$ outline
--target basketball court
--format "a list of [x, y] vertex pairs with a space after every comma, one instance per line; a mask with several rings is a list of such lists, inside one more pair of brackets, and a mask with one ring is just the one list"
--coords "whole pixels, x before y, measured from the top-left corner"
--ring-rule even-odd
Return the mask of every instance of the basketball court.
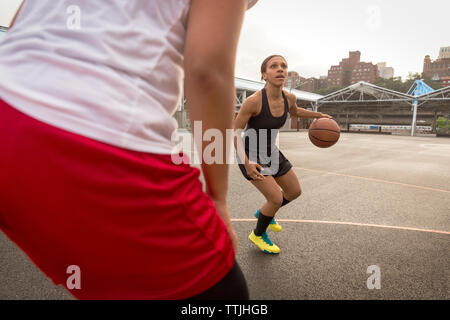
[[[231, 166], [229, 204], [235, 229], [240, 242], [237, 259], [246, 277], [252, 299], [450, 299], [450, 293], [450, 166], [450, 138], [399, 136], [350, 133], [342, 133], [339, 142], [333, 147], [326, 149], [317, 148], [309, 141], [307, 132], [281, 132], [280, 137], [280, 148], [293, 165], [302, 187], [302, 196], [277, 212], [277, 220], [283, 227], [281, 234], [268, 231], [270, 238], [282, 249], [279, 255], [265, 255], [247, 239], [256, 222], [253, 214], [264, 201], [263, 196], [243, 177], [236, 163]], [[55, 287], [4, 235], [0, 233], [0, 299], [73, 299], [60, 287]], [[368, 279], [373, 277], [374, 266], [379, 271], [377, 280], [380, 288], [368, 289]]]

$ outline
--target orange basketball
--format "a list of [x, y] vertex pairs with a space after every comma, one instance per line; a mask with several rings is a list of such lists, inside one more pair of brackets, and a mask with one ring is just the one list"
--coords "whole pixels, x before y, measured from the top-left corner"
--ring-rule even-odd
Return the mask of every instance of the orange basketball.
[[334, 120], [326, 118], [319, 118], [312, 123], [309, 129], [309, 138], [312, 143], [316, 146], [322, 148], [327, 148], [335, 144], [339, 140], [340, 134], [340, 128], [338, 124]]

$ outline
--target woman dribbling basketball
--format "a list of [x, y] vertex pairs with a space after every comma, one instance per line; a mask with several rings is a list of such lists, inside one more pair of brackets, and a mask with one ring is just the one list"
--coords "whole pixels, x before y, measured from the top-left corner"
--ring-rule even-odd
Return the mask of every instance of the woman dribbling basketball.
[[272, 242], [268, 236], [266, 231], [268, 227], [275, 232], [279, 232], [283, 229], [276, 221], [274, 217], [279, 209], [301, 195], [301, 188], [297, 177], [292, 169], [292, 165], [281, 152], [275, 144], [278, 131], [286, 121], [288, 113], [292, 116], [298, 116], [304, 118], [331, 118], [330, 116], [319, 112], [308, 111], [296, 105], [296, 96], [282, 89], [287, 76], [288, 64], [281, 55], [272, 55], [265, 59], [261, 66], [262, 79], [266, 82], [265, 87], [245, 100], [235, 120], [234, 125], [235, 130], [243, 129], [247, 126], [244, 137], [244, 149], [239, 139], [235, 139], [235, 145], [237, 149], [240, 169], [245, 178], [251, 182], [266, 198], [266, 202], [256, 211], [257, 223], [256, 227], [248, 238], [265, 253], [275, 254], [280, 252], [279, 247]]

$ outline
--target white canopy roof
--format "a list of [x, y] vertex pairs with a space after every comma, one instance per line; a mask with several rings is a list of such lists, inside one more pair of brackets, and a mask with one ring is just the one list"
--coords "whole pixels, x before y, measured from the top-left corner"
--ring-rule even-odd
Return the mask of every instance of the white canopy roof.
[[[239, 78], [235, 77], [235, 85], [236, 89], [246, 90], [253, 91], [257, 92], [256, 91], [260, 90], [264, 87], [265, 83], [256, 81]], [[295, 89], [290, 90], [286, 88], [286, 91], [290, 91], [291, 93], [295, 94], [298, 100], [300, 100], [312, 102], [315, 102], [324, 96], [317, 94], [299, 90]]]

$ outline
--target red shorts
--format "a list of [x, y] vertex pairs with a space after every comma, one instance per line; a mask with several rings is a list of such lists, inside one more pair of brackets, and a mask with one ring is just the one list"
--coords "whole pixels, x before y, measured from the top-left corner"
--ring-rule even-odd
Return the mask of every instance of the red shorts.
[[[234, 264], [234, 252], [225, 226], [209, 197], [203, 192], [198, 169], [183, 164], [173, 165], [170, 156], [131, 151], [106, 144], [51, 126], [19, 112], [0, 99], [0, 229], [24, 251], [37, 266], [56, 284], [63, 284], [74, 297], [82, 299], [183, 299], [197, 294], [211, 287], [226, 275]], [[81, 289], [71, 287], [80, 283]]]

